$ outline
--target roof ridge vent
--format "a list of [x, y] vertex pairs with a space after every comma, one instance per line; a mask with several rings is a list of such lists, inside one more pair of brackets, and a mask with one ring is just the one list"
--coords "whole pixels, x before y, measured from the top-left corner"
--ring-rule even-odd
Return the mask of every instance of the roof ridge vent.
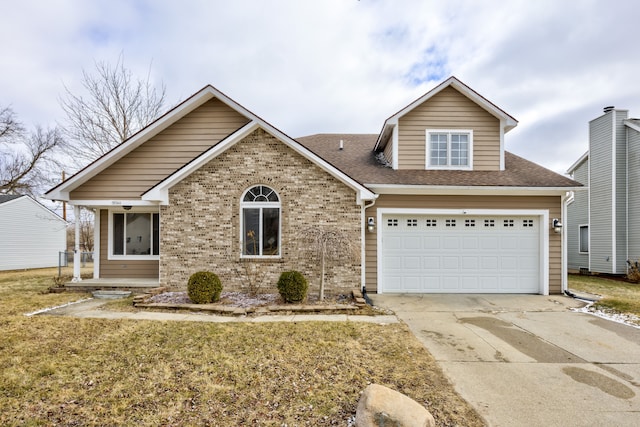
[[614, 110], [615, 108], [615, 106], [607, 106], [603, 108], [604, 113], [608, 113]]

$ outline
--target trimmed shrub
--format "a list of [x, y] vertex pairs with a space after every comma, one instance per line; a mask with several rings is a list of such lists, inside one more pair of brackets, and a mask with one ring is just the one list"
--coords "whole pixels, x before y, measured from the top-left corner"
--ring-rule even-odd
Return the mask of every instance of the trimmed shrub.
[[293, 303], [303, 301], [306, 297], [308, 289], [308, 284], [306, 279], [299, 271], [290, 271], [284, 272], [280, 275], [277, 285], [278, 290], [281, 296], [286, 302]]
[[188, 296], [195, 304], [203, 304], [217, 302], [220, 298], [222, 287], [221, 281], [217, 275], [211, 272], [205, 271], [200, 271], [191, 275], [188, 282]]

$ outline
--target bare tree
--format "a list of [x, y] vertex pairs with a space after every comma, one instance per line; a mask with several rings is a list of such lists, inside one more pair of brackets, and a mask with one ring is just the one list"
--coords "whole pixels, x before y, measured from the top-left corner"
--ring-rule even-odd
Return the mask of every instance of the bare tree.
[[79, 217], [74, 219], [73, 223], [67, 227], [67, 243], [70, 248], [75, 248], [75, 223], [78, 222], [79, 224], [80, 240], [79, 244], [81, 251], [88, 252], [93, 252], [94, 248], [94, 220], [95, 214], [92, 210], [85, 208], [81, 208]]
[[83, 70], [81, 82], [87, 96], [77, 95], [65, 86], [65, 96], [59, 100], [67, 116], [65, 130], [68, 141], [67, 151], [81, 166], [101, 156], [159, 117], [164, 106], [166, 89], [163, 83], [158, 89], [151, 84], [149, 73], [145, 79], [136, 78], [129, 69], [125, 68], [122, 54], [114, 66], [104, 62], [96, 62], [93, 74]]
[[325, 273], [327, 264], [338, 261], [351, 261], [357, 256], [358, 248], [354, 243], [353, 237], [346, 232], [337, 228], [329, 226], [319, 226], [315, 227], [309, 227], [303, 230], [300, 236], [300, 241], [305, 249], [311, 251], [312, 255], [320, 261], [320, 280], [319, 299], [324, 300], [325, 280]]
[[42, 189], [52, 183], [51, 179], [53, 170], [59, 167], [53, 151], [64, 143], [60, 132], [57, 128], [45, 129], [38, 127], [31, 133], [27, 133], [21, 123], [16, 119], [16, 115], [10, 107], [0, 108], [0, 194], [25, 194], [37, 196]]

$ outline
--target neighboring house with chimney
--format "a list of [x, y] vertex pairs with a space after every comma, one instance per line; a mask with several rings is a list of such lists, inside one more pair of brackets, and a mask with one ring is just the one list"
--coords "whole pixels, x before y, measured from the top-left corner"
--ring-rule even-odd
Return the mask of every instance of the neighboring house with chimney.
[[587, 191], [577, 191], [568, 203], [566, 227], [569, 271], [611, 274], [627, 274], [627, 260], [634, 261], [640, 260], [640, 119], [629, 118], [629, 111], [607, 106], [601, 116], [589, 122], [589, 150], [576, 161], [568, 170], [571, 177], [585, 186]]

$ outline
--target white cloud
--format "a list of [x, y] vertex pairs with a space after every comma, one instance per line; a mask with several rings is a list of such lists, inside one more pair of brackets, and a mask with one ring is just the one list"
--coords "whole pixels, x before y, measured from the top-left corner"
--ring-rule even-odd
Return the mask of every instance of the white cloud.
[[507, 149], [561, 172], [587, 149], [587, 122], [599, 115], [606, 104], [630, 109], [632, 115], [640, 116], [640, 88], [635, 82], [640, 63], [632, 48], [640, 33], [635, 21], [640, 7], [634, 0], [530, 1], [325, 0], [317, 2], [295, 0], [253, 1], [108, 1], [88, 2], [77, 0], [43, 2], [25, 0], [4, 6], [0, 36], [5, 41], [0, 70], [0, 105], [11, 104], [26, 124], [48, 124], [64, 120], [58, 101], [64, 84], [77, 91], [82, 68], [90, 70], [96, 60], [114, 62], [122, 52], [127, 66], [140, 75], [147, 73], [151, 64], [152, 78], [166, 83], [171, 103], [185, 98], [209, 82], [291, 136], [322, 132], [378, 132], [384, 119], [450, 75], [455, 75], [519, 120], [519, 126], [507, 135]]

